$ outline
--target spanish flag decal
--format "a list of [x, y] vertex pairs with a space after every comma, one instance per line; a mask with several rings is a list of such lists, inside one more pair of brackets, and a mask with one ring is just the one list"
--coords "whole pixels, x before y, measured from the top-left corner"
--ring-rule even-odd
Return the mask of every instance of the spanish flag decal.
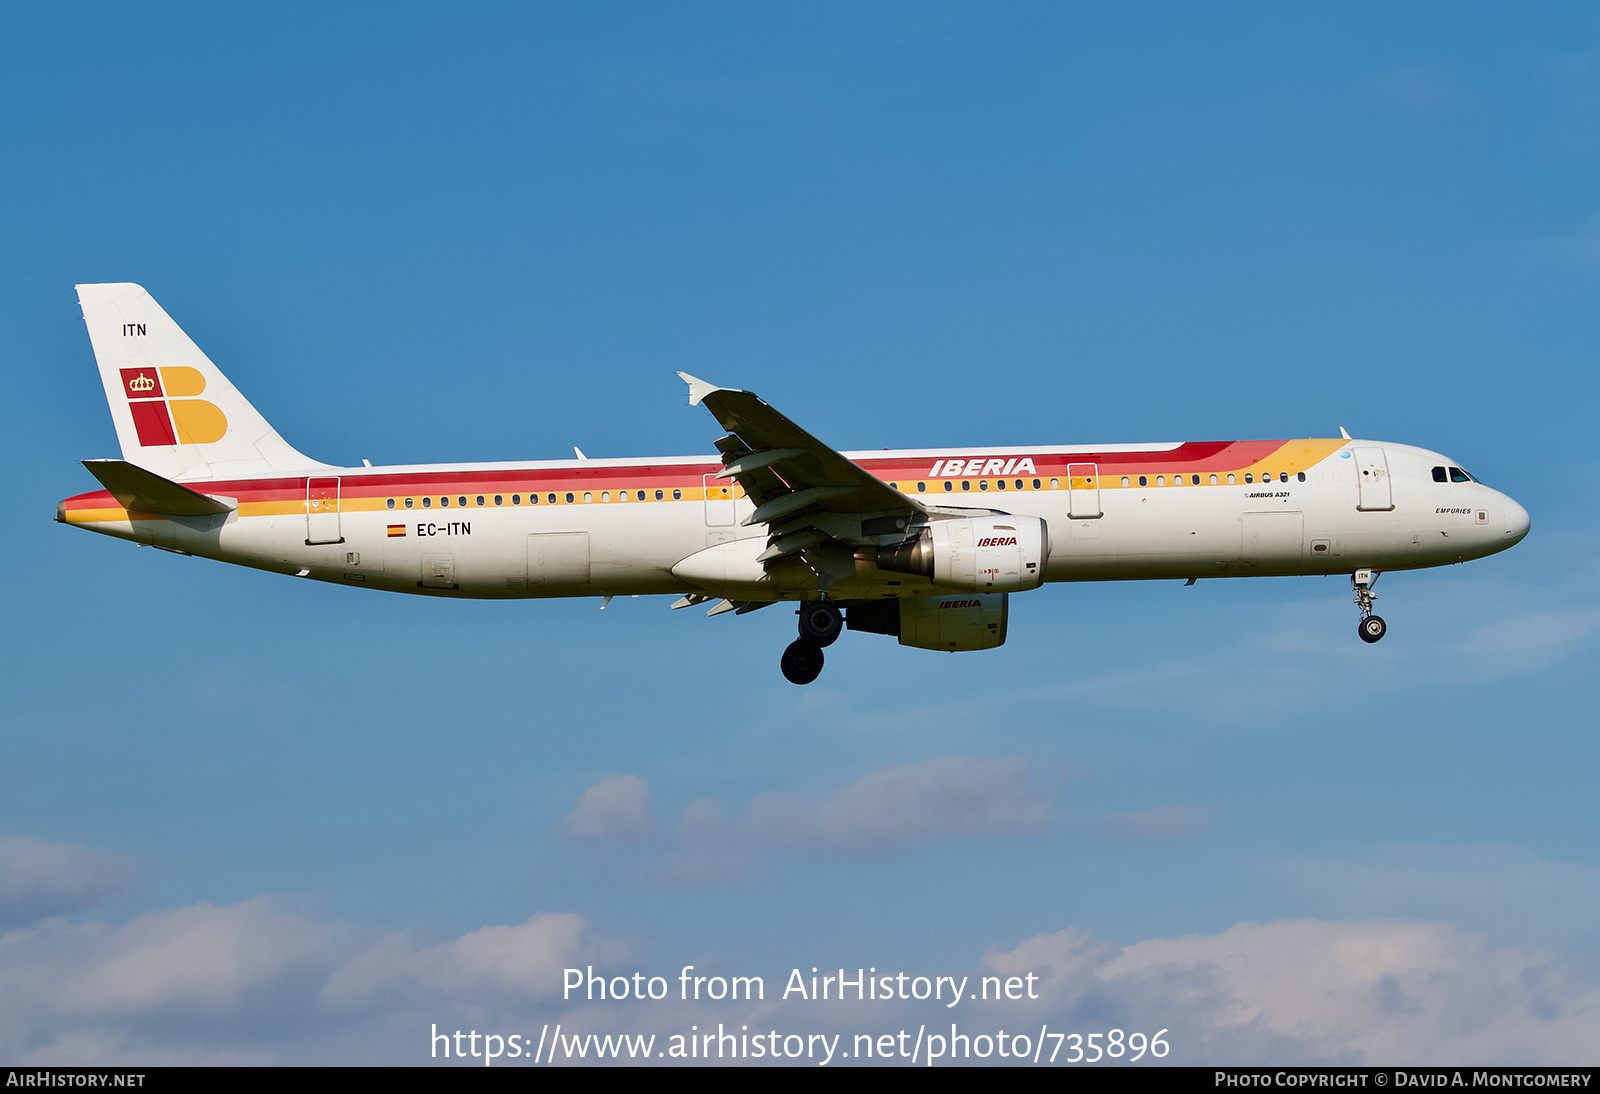
[[403, 524], [387, 525], [387, 534], [389, 538], [398, 537], [404, 537], [406, 534], [406, 526]]

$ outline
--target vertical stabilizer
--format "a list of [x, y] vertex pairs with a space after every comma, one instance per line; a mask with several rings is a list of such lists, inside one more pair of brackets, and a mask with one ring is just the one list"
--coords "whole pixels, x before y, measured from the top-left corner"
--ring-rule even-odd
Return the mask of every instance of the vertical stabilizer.
[[77, 292], [125, 460], [173, 480], [214, 479], [303, 472], [328, 466], [303, 456], [286, 442], [141, 286], [129, 283], [78, 285]]

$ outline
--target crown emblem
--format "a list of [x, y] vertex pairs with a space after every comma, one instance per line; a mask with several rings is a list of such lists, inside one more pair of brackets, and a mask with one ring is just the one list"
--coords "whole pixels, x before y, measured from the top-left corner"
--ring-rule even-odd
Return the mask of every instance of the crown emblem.
[[141, 374], [129, 382], [128, 387], [131, 392], [144, 392], [153, 390], [156, 385], [154, 380], [147, 375]]

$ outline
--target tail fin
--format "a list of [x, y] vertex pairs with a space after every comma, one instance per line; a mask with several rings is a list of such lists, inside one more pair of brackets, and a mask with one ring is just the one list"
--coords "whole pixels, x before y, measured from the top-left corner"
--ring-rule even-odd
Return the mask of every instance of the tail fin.
[[307, 458], [287, 444], [142, 287], [131, 283], [77, 285], [78, 295], [125, 460], [171, 480], [197, 480], [300, 472], [329, 466]]

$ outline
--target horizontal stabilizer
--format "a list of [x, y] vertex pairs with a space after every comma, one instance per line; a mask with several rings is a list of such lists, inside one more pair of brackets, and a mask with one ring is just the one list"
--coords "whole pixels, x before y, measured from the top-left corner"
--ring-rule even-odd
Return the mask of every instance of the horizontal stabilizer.
[[171, 516], [203, 516], [227, 513], [237, 506], [201, 493], [124, 460], [103, 459], [82, 461], [84, 466], [102, 483], [124, 509]]

